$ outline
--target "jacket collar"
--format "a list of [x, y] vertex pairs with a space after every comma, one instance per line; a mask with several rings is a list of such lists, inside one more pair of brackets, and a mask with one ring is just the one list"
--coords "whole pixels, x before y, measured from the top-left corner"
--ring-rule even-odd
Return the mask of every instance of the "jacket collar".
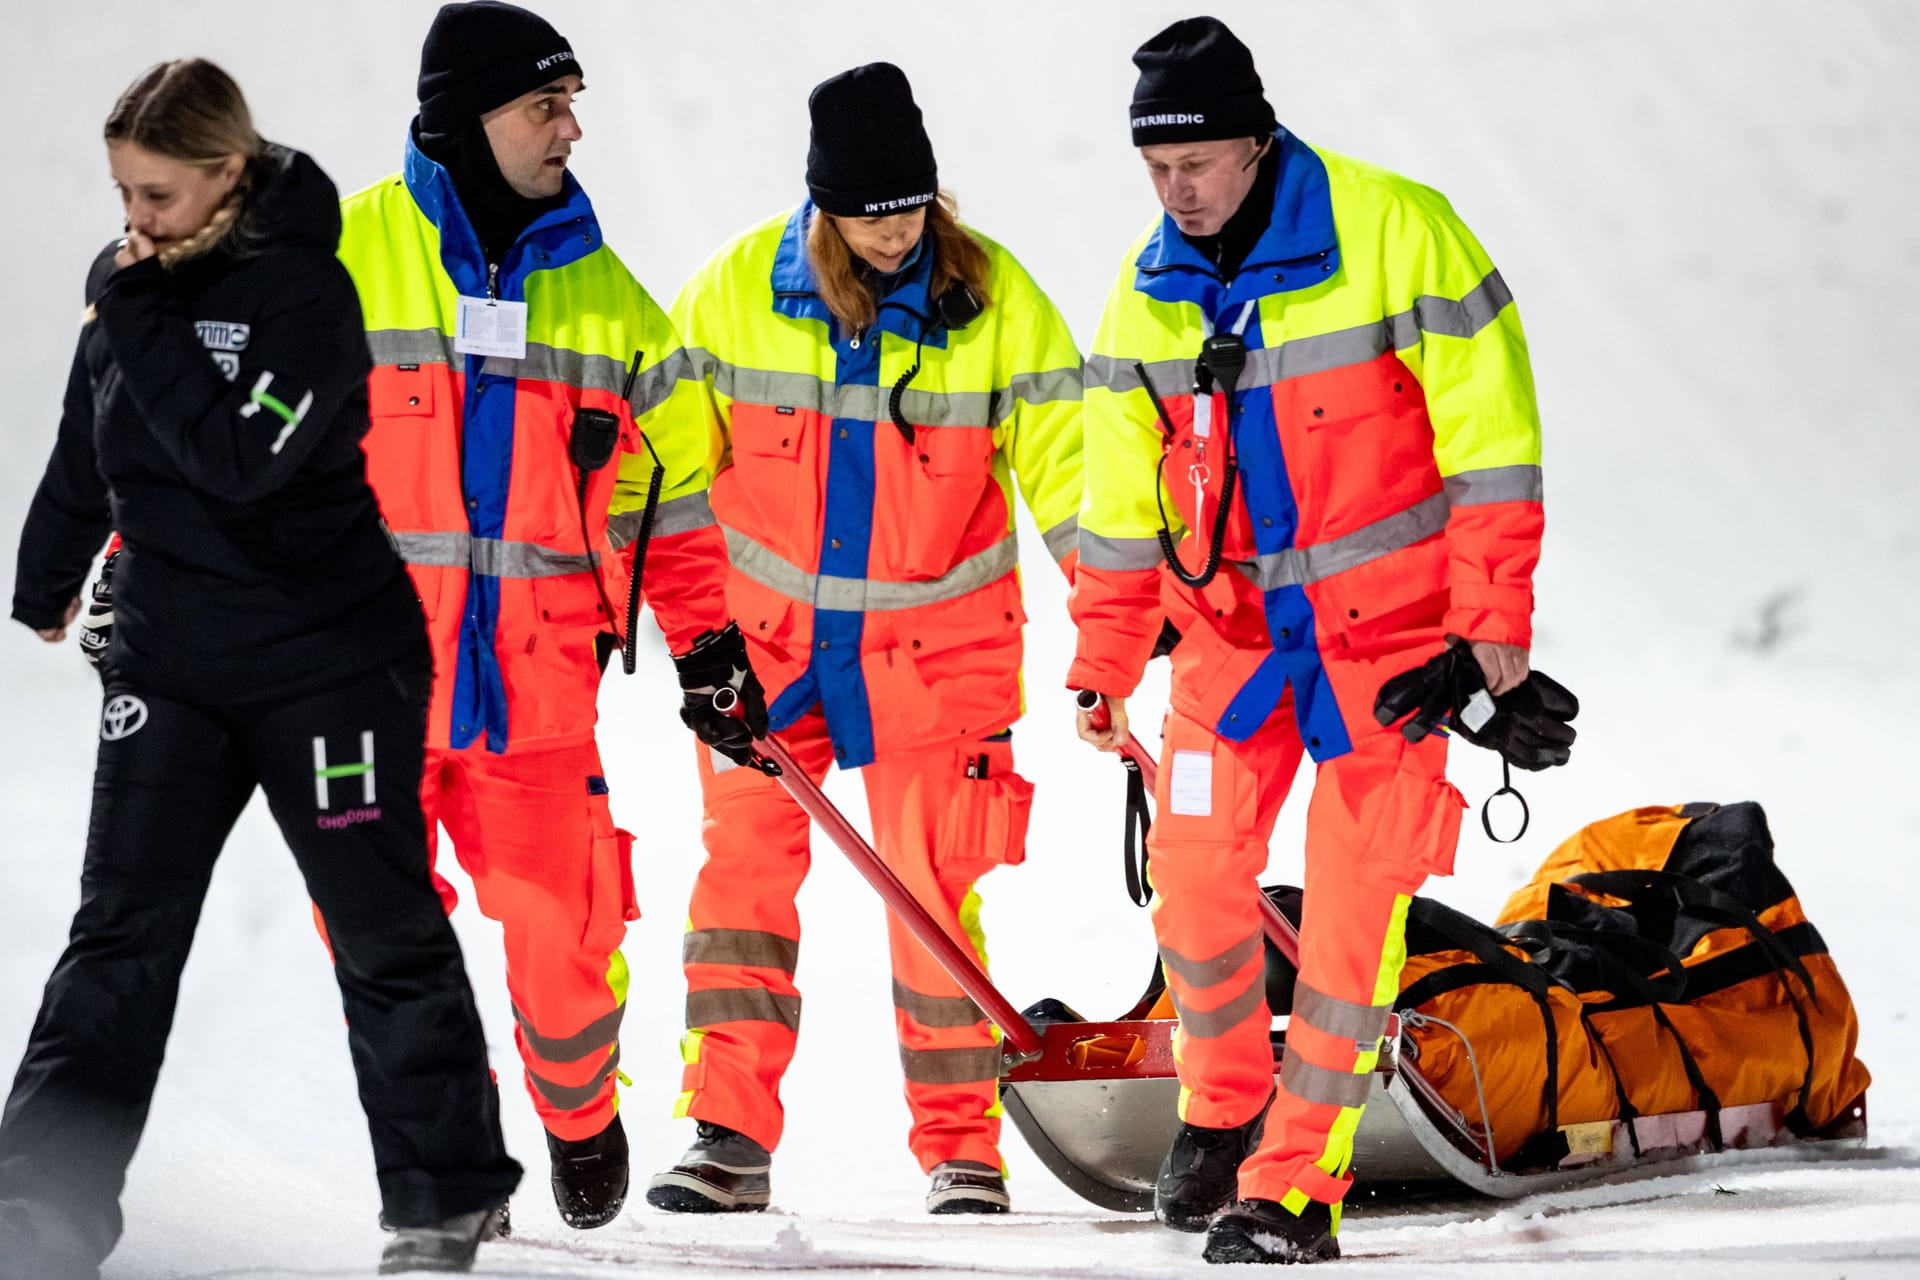
[[[817, 291], [818, 285], [806, 252], [806, 231], [816, 206], [808, 199], [791, 214], [779, 241], [770, 278], [774, 311], [785, 316], [822, 321], [838, 341], [838, 324]], [[893, 288], [880, 302], [875, 327], [893, 333], [910, 342], [922, 342], [940, 349], [946, 347], [946, 330], [932, 319], [929, 295], [934, 254], [922, 251], [897, 277]]]
[[1309, 288], [1323, 282], [1338, 271], [1339, 254], [1325, 165], [1317, 153], [1283, 127], [1275, 131], [1280, 167], [1269, 224], [1232, 281], [1221, 281], [1211, 263], [1183, 238], [1170, 216], [1165, 214], [1136, 259], [1135, 289], [1162, 302], [1196, 302], [1213, 313], [1263, 296]]
[[[590, 201], [570, 170], [563, 175], [562, 204], [537, 218], [525, 228], [499, 264], [496, 286], [500, 299], [523, 301], [526, 277], [534, 271], [563, 268], [600, 248], [603, 237]], [[447, 169], [420, 150], [409, 128], [403, 170], [404, 183], [418, 208], [441, 234], [441, 261], [459, 292], [467, 296], [485, 296], [488, 286], [488, 263]]]

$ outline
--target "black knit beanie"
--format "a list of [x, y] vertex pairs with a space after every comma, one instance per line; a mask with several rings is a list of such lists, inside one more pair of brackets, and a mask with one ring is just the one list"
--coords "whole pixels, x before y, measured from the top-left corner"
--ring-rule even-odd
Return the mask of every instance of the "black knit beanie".
[[1268, 136], [1278, 124], [1246, 46], [1218, 19], [1204, 16], [1178, 21], [1144, 43], [1132, 57], [1140, 72], [1129, 111], [1133, 146]]
[[854, 68], [817, 85], [809, 97], [811, 129], [806, 179], [815, 206], [832, 215], [851, 217], [873, 217], [905, 212], [933, 201], [939, 192], [934, 154], [904, 72], [890, 63], [877, 62]]
[[545, 20], [523, 8], [496, 0], [470, 0], [441, 6], [423, 44], [417, 88], [422, 128], [430, 133], [452, 134], [468, 121], [569, 74], [582, 74], [568, 42]]

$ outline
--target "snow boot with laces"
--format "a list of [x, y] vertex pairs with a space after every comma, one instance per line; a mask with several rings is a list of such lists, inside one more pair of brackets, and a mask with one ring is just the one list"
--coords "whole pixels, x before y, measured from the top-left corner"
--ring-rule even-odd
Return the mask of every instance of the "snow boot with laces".
[[997, 1167], [979, 1162], [964, 1160], [949, 1160], [936, 1165], [930, 1173], [931, 1184], [925, 1203], [929, 1214], [1001, 1214], [1010, 1211], [1010, 1201], [1002, 1175]]
[[1266, 1111], [1264, 1105], [1259, 1114], [1240, 1126], [1228, 1129], [1214, 1129], [1183, 1123], [1159, 1171], [1154, 1192], [1155, 1217], [1168, 1227], [1189, 1232], [1205, 1231], [1213, 1214], [1236, 1200], [1238, 1167], [1260, 1142]]
[[673, 1167], [651, 1179], [646, 1196], [648, 1204], [669, 1212], [692, 1213], [747, 1212], [765, 1210], [770, 1200], [770, 1152], [754, 1140], [724, 1126], [699, 1120], [696, 1141]]
[[583, 1230], [601, 1227], [613, 1221], [622, 1210], [629, 1186], [629, 1148], [622, 1123], [617, 1114], [600, 1134], [578, 1141], [561, 1140], [548, 1132], [552, 1192], [562, 1220], [570, 1227]]
[[1340, 1252], [1329, 1205], [1310, 1200], [1298, 1216], [1273, 1200], [1243, 1199], [1216, 1217], [1208, 1228], [1203, 1257], [1209, 1263], [1305, 1264], [1339, 1259]]

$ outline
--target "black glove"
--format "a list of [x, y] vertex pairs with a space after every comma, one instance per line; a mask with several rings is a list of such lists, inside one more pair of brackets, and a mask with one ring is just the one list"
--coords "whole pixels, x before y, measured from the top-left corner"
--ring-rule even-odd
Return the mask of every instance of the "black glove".
[[[700, 740], [736, 764], [758, 767], [759, 763], [752, 750], [752, 740], [768, 733], [768, 716], [763, 689], [752, 670], [738, 625], [731, 621], [722, 631], [704, 631], [687, 652], [673, 658], [685, 699], [679, 715]], [[722, 688], [732, 688], [739, 698], [741, 717], [725, 714], [713, 707], [713, 696]]]
[[100, 665], [111, 641], [114, 619], [111, 579], [119, 552], [115, 551], [105, 559], [99, 576], [92, 586], [85, 609], [80, 616], [77, 636], [84, 658], [96, 668]]
[[1374, 709], [1377, 722], [1385, 727], [1404, 717], [1409, 717], [1399, 730], [1407, 742], [1419, 742], [1449, 717], [1457, 728], [1470, 724], [1476, 729], [1485, 726], [1495, 711], [1494, 701], [1487, 691], [1483, 672], [1466, 643], [1450, 639], [1447, 648], [1423, 665], [1390, 678], [1380, 687]]
[[1555, 680], [1536, 669], [1517, 687], [1494, 699], [1494, 716], [1474, 731], [1457, 724], [1459, 734], [1476, 745], [1498, 752], [1510, 765], [1533, 772], [1568, 763], [1576, 732], [1570, 723], [1580, 710], [1577, 698]]

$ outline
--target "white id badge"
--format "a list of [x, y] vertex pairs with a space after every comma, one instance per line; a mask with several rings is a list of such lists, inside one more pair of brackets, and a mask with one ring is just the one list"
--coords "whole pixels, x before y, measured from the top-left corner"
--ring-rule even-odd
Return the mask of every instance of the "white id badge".
[[1207, 439], [1210, 435], [1212, 400], [1211, 394], [1197, 394], [1193, 400], [1193, 434], [1199, 439]]
[[528, 308], [525, 303], [461, 296], [458, 300], [457, 323], [454, 345], [456, 351], [464, 354], [521, 359], [525, 358]]
[[1169, 806], [1172, 814], [1203, 817], [1211, 815], [1212, 757], [1209, 752], [1176, 750], [1173, 754], [1169, 791]]

